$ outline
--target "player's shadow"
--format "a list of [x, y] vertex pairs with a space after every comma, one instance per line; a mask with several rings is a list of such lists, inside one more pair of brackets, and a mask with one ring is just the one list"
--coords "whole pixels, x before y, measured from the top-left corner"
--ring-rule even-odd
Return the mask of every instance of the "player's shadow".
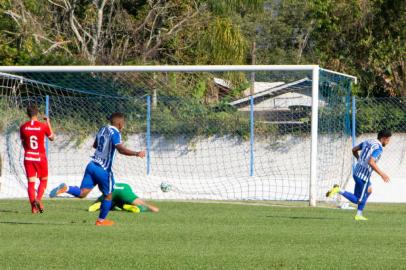
[[0, 213], [19, 213], [19, 211], [14, 210], [0, 209]]
[[0, 224], [20, 225], [55, 225], [66, 226], [66, 225], [70, 226], [75, 225], [80, 225], [84, 223], [75, 222], [67, 223], [63, 223], [45, 222], [35, 222], [17, 221], [0, 221]]
[[335, 220], [340, 218], [334, 217], [320, 217], [302, 216], [278, 216], [272, 215], [270, 216], [265, 216], [268, 218], [277, 218], [284, 219], [301, 220]]

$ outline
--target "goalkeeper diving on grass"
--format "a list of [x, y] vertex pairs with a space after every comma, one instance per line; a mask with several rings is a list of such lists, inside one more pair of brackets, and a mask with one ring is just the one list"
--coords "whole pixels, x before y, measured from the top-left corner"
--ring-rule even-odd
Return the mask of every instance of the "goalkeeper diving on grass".
[[[134, 213], [145, 212], [158, 212], [159, 208], [146, 202], [138, 197], [133, 191], [130, 185], [124, 183], [120, 183], [116, 182], [114, 186], [114, 189], [112, 193], [112, 203], [111, 210], [120, 209], [118, 210], [123, 210]], [[100, 196], [88, 209], [89, 212], [94, 212], [100, 210], [102, 199], [103, 201], [103, 196]]]
[[331, 197], [337, 194], [339, 194], [353, 203], [358, 205], [355, 220], [360, 221], [366, 221], [367, 219], [362, 214], [364, 208], [369, 197], [372, 192], [372, 188], [370, 178], [374, 170], [379, 175], [386, 184], [390, 181], [389, 177], [377, 166], [377, 164], [382, 155], [383, 149], [389, 142], [392, 135], [391, 131], [387, 130], [383, 130], [378, 133], [377, 139], [373, 139], [364, 141], [352, 149], [353, 156], [358, 160], [353, 170], [353, 176], [355, 183], [354, 194], [341, 189], [339, 185], [334, 185], [326, 194], [327, 197]]
[[115, 156], [117, 150], [120, 154], [128, 156], [136, 156], [141, 158], [145, 157], [145, 151], [134, 151], [125, 147], [121, 139], [121, 132], [125, 124], [125, 119], [124, 114], [117, 112], [110, 115], [110, 125], [103, 126], [97, 133], [93, 146], [95, 148], [95, 152], [86, 168], [82, 182], [80, 187], [74, 186], [69, 186], [64, 183], [61, 184], [50, 192], [50, 198], [55, 197], [63, 193], [67, 193], [78, 198], [84, 198], [90, 193], [93, 188], [97, 185], [103, 195], [103, 199], [101, 203], [99, 217], [96, 221], [96, 226], [110, 226], [114, 224], [114, 222], [106, 218], [111, 208], [112, 201], [112, 194], [115, 182], [112, 167]]

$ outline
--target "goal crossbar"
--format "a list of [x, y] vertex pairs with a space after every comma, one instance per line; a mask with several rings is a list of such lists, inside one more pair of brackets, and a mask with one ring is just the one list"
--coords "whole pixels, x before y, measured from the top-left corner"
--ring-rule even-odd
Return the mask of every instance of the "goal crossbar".
[[[311, 71], [320, 66], [317, 65], [162, 65], [150, 66], [146, 65], [142, 66], [105, 66], [99, 65], [101, 66], [0, 66], [0, 72], [215, 72], [238, 71]], [[351, 78], [355, 80], [356, 77], [346, 74], [323, 69], [327, 71]]]
[[357, 78], [354, 76], [321, 68], [317, 65], [175, 65], [164, 65], [160, 66], [156, 66], [0, 66], [0, 72], [13, 73], [21, 73], [25, 72], [30, 73], [46, 72], [53, 73], [59, 73], [68, 72], [73, 73], [77, 72], [88, 73], [109, 72], [113, 73], [132, 72], [210, 72], [231, 72], [235, 71], [240, 72], [280, 71], [308, 71], [312, 73], [312, 92], [311, 137], [311, 145], [309, 199], [310, 206], [315, 206], [317, 199], [316, 193], [317, 177], [317, 153], [318, 131], [319, 88], [319, 72], [323, 71], [342, 76], [347, 78], [357, 84]]

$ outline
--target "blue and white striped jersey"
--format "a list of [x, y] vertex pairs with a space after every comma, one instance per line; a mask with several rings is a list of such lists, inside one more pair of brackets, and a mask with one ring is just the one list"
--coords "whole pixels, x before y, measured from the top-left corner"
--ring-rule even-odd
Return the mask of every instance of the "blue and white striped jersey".
[[361, 153], [358, 160], [354, 170], [353, 175], [365, 181], [369, 181], [373, 170], [371, 166], [368, 163], [370, 158], [374, 158], [375, 161], [378, 162], [380, 158], [383, 151], [382, 145], [380, 141], [376, 139], [372, 139], [362, 142], [359, 146], [361, 149]]
[[121, 135], [119, 131], [115, 126], [108, 125], [101, 128], [96, 135], [97, 147], [93, 157], [92, 155], [92, 161], [100, 165], [104, 170], [111, 171], [113, 162], [115, 157], [116, 145], [121, 144]]

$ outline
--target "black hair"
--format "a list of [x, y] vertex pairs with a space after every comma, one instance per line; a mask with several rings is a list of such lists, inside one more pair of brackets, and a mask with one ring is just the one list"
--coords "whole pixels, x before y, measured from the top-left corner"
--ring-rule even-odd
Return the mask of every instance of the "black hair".
[[39, 111], [38, 108], [38, 106], [34, 104], [31, 104], [27, 106], [27, 111], [26, 111], [28, 116], [30, 117], [37, 116]]
[[378, 135], [378, 139], [391, 137], [392, 136], [392, 132], [388, 129], [384, 129], [380, 131], [379, 131]]
[[117, 119], [123, 119], [125, 118], [123, 113], [119, 112], [115, 112], [111, 114], [109, 118], [109, 119], [112, 124], [114, 120]]

